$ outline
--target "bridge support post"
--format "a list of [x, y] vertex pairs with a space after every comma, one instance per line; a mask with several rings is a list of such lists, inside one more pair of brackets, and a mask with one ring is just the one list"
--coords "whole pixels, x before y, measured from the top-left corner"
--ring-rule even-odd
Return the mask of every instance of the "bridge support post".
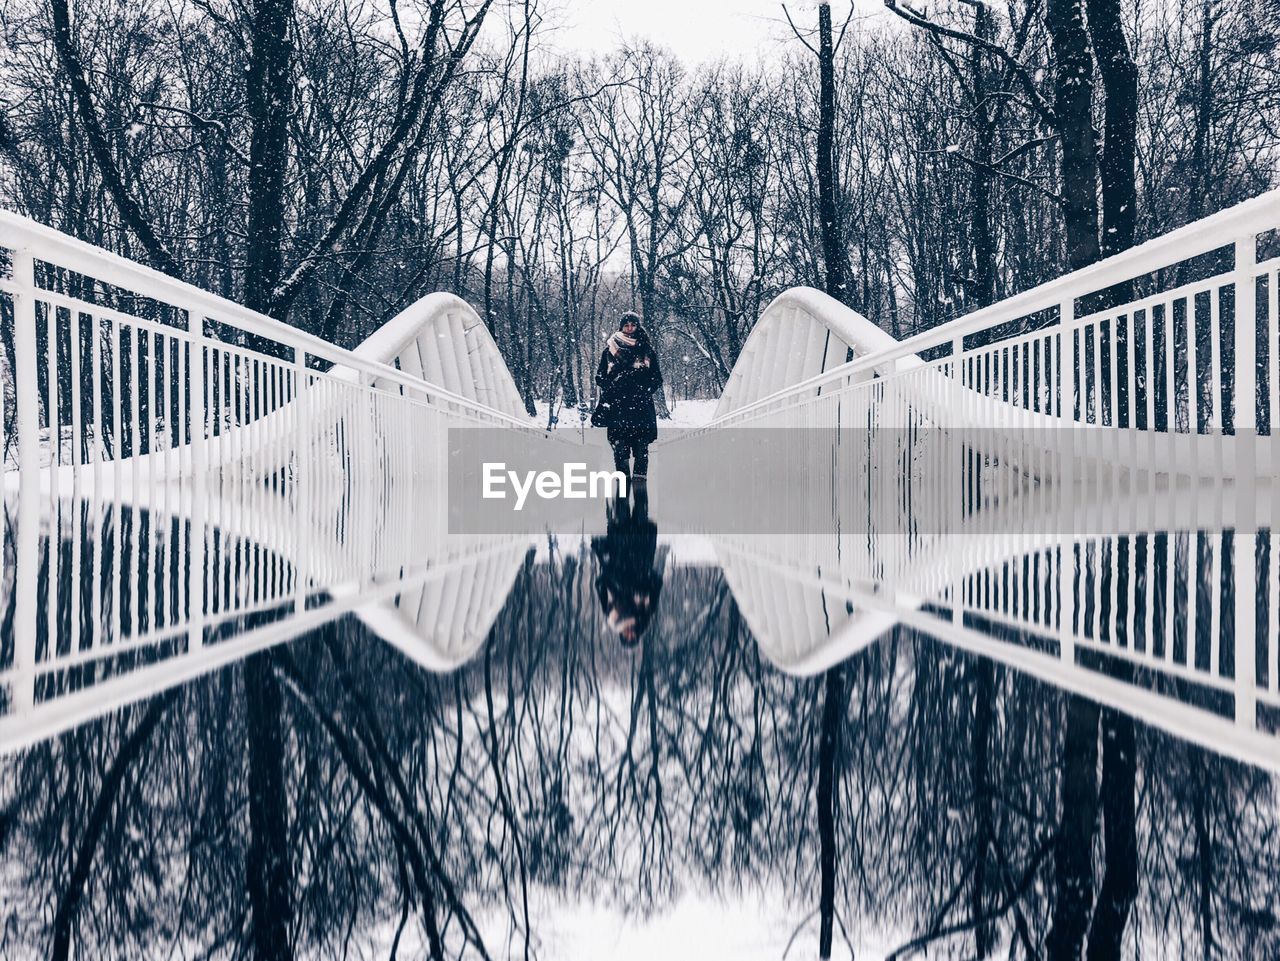
[[1075, 406], [1080, 363], [1083, 351], [1078, 349], [1074, 322], [1075, 318], [1074, 299], [1067, 299], [1059, 307], [1060, 345], [1058, 415], [1065, 425], [1059, 445], [1059, 468], [1058, 472], [1061, 537], [1059, 542], [1058, 607], [1060, 656], [1066, 665], [1075, 666], [1075, 652], [1073, 626], [1075, 618], [1074, 565], [1074, 523], [1075, 509], [1079, 504], [1075, 483], [1076, 449], [1076, 435]]
[[[1255, 565], [1256, 523], [1241, 523], [1239, 519], [1233, 535], [1234, 621], [1234, 684], [1235, 718], [1237, 725], [1252, 731], [1256, 726], [1257, 687], [1256, 674], [1257, 635], [1255, 606], [1257, 595], [1256, 570]], [[1221, 665], [1213, 664], [1210, 670], [1217, 674]], [[1252, 511], [1252, 507], [1244, 508], [1242, 495], [1241, 510]]]
[[188, 581], [187, 585], [188, 651], [194, 651], [203, 646], [203, 636], [205, 621], [205, 599], [204, 595], [206, 556], [207, 479], [202, 472], [195, 476], [190, 497], [190, 510], [188, 524]]
[[[1234, 669], [1236, 723], [1248, 729], [1255, 728], [1257, 694], [1256, 671], [1256, 603], [1257, 591], [1255, 557], [1256, 538], [1257, 396], [1256, 350], [1257, 334], [1256, 265], [1256, 235], [1249, 234], [1235, 240], [1235, 317], [1234, 326], [1235, 354], [1234, 415], [1235, 475], [1237, 515], [1233, 539], [1234, 625], [1235, 658]], [[1211, 666], [1214, 673], [1220, 669], [1217, 664]]]
[[40, 404], [38, 378], [40, 360], [37, 354], [34, 258], [28, 250], [16, 250], [13, 257], [12, 272], [20, 291], [14, 298], [15, 324], [14, 332], [16, 425], [20, 492], [38, 491], [40, 474], [39, 411]]
[[203, 315], [198, 307], [188, 307], [189, 356], [186, 387], [189, 397], [187, 408], [188, 427], [190, 435], [190, 470], [193, 487], [190, 502], [188, 545], [189, 554], [187, 596], [188, 602], [188, 650], [194, 651], [202, 647], [205, 622], [206, 533], [208, 452], [206, 439], [207, 419], [207, 399], [205, 385], [205, 357], [203, 339]]
[[[1257, 424], [1257, 379], [1256, 362], [1257, 323], [1256, 236], [1248, 235], [1235, 240], [1235, 265], [1234, 278], [1235, 296], [1234, 349], [1235, 354], [1234, 373], [1234, 428], [1239, 449], [1237, 457], [1244, 453], [1244, 448], [1254, 449], [1253, 437]], [[1243, 465], [1237, 462], [1237, 477], [1242, 474]], [[1215, 397], [1215, 405], [1221, 399]]]
[[306, 562], [311, 546], [305, 542], [310, 528], [308, 478], [312, 443], [308, 373], [305, 360], [306, 354], [304, 348], [294, 347], [293, 355], [295, 407], [297, 411], [297, 421], [294, 427], [295, 439], [294, 448], [293, 481], [295, 488], [295, 529], [297, 536], [292, 563], [294, 580], [294, 607], [296, 615], [304, 613], [306, 608], [307, 586]]
[[[12, 273], [20, 292], [14, 297], [15, 325], [14, 334], [16, 425], [18, 433], [19, 494], [16, 545], [13, 681], [11, 695], [12, 710], [17, 714], [33, 705], [36, 667], [40, 505], [40, 473], [38, 359], [37, 353], [34, 257], [29, 250], [14, 250]], [[57, 530], [50, 535], [50, 551], [57, 550]], [[49, 477], [51, 490], [56, 481], [51, 467]]]
[[206, 436], [208, 417], [205, 381], [206, 364], [203, 331], [203, 316], [198, 308], [192, 307], [188, 311], [188, 330], [191, 336], [189, 344], [190, 357], [187, 368], [190, 402], [188, 406], [188, 417], [191, 440], [191, 456], [190, 471], [198, 477], [208, 470], [208, 454]]
[[[948, 532], [954, 545], [949, 553], [953, 563], [951, 579], [953, 623], [962, 624], [964, 603], [963, 555], [964, 544], [961, 538], [968, 496], [970, 477], [966, 470], [966, 455], [964, 438], [968, 429], [963, 416], [956, 416], [958, 405], [964, 403], [966, 383], [963, 352], [963, 336], [956, 336], [952, 342], [953, 379], [957, 387], [956, 395], [958, 403], [944, 408], [955, 418], [950, 425], [942, 425], [948, 429], [954, 452], [954, 465], [958, 482], [958, 497], [951, 503], [955, 514]], [[945, 488], [945, 484], [941, 477], [938, 482]]]

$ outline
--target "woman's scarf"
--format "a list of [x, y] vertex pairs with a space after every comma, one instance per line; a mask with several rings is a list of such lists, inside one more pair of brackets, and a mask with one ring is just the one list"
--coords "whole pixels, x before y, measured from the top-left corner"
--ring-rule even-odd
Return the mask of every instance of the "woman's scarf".
[[620, 330], [610, 335], [606, 342], [610, 353], [616, 357], [619, 355], [620, 351], [634, 349], [638, 343], [638, 338], [630, 337]]
[[607, 364], [607, 371], [610, 375], [620, 366], [629, 366], [635, 369], [644, 369], [650, 366], [647, 343], [643, 344], [640, 336], [631, 337], [618, 330], [607, 338], [607, 349], [610, 355]]

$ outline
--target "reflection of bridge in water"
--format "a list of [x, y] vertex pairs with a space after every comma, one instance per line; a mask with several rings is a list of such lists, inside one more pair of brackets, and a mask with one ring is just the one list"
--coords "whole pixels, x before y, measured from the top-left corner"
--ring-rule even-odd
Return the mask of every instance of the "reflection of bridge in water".
[[[785, 293], [759, 319], [708, 429], [664, 442], [655, 498], [659, 522], [701, 527], [763, 652], [782, 671], [818, 673], [903, 624], [1130, 712], [1176, 734], [1255, 763], [1280, 768], [1280, 563], [1272, 546], [1275, 458], [1270, 442], [1280, 380], [1278, 261], [1259, 246], [1280, 219], [1280, 194], [1271, 194], [899, 345], [854, 312], [810, 290]], [[438, 294], [413, 306], [351, 352], [6, 214], [13, 273], [0, 287], [15, 312], [13, 344], [3, 363], [4, 449], [16, 469], [6, 475], [2, 741], [10, 746], [42, 737], [350, 613], [426, 668], [446, 671], [478, 651], [512, 584], [530, 539], [450, 535], [444, 498], [447, 431], [452, 426], [498, 426], [537, 436], [521, 416], [519, 395], [480, 319], [460, 300]], [[769, 464], [723, 456], [731, 439], [760, 429]], [[701, 510], [696, 493], [722, 492]]]

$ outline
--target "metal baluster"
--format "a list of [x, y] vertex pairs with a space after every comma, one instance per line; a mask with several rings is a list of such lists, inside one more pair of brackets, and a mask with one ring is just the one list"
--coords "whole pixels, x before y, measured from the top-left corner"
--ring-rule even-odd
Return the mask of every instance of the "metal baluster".
[[69, 351], [69, 370], [72, 436], [69, 453], [72, 470], [73, 484], [78, 486], [81, 472], [81, 457], [84, 446], [82, 407], [82, 368], [80, 354], [80, 335], [81, 325], [79, 312], [72, 310], [68, 315]]
[[1194, 522], [1188, 534], [1189, 551], [1188, 556], [1188, 582], [1187, 593], [1188, 603], [1187, 626], [1188, 636], [1185, 665], [1194, 668], [1198, 636], [1198, 612], [1199, 556], [1199, 532], [1198, 527]]
[[70, 540], [71, 551], [70, 564], [71, 569], [70, 573], [71, 581], [69, 593], [68, 636], [68, 646], [73, 657], [80, 648], [82, 643], [80, 635], [82, 621], [81, 614], [81, 599], [82, 573], [81, 550], [83, 533], [81, 520], [83, 506], [85, 502], [73, 497], [68, 503], [67, 508], [72, 530]]
[[[107, 513], [100, 489], [96, 489], [89, 508], [94, 517], [94, 534], [92, 543], [91, 564], [90, 647], [95, 649], [102, 643], [103, 619], [102, 593], [104, 588], [103, 579], [104, 541], [106, 534]], [[95, 341], [98, 333], [95, 325]]]
[[[1209, 674], [1216, 678], [1220, 673], [1220, 645], [1222, 605], [1221, 578], [1222, 556], [1225, 538], [1221, 530], [1205, 532], [1205, 539], [1210, 551], [1209, 582], [1208, 600], [1210, 619], [1210, 633]], [[1237, 633], [1251, 634], [1244, 624], [1237, 625]]]
[[51, 302], [46, 308], [46, 326], [47, 348], [45, 360], [46, 379], [48, 439], [50, 472], [50, 490], [53, 497], [57, 497], [56, 469], [61, 463], [61, 431], [58, 371], [58, 334], [56, 321], [58, 310]]
[[1269, 381], [1269, 423], [1271, 457], [1270, 472], [1272, 478], [1280, 474], [1280, 269], [1269, 273], [1268, 280], [1270, 303], [1265, 329], [1269, 346], [1270, 364], [1271, 371]]
[[61, 505], [55, 492], [49, 519], [49, 531], [47, 539], [48, 561], [47, 567], [48, 577], [46, 584], [46, 635], [47, 645], [46, 657], [49, 662], [56, 662], [61, 655], [59, 601], [59, 591], [60, 545], [62, 517]]
[[15, 363], [13, 368], [19, 487], [14, 573], [13, 680], [10, 690], [10, 711], [18, 716], [30, 709], [34, 702], [38, 621], [37, 602], [39, 555], [39, 478], [40, 474], [38, 357], [36, 291], [33, 256], [28, 249], [13, 249], [12, 276], [18, 290], [13, 298], [14, 316], [13, 342]]
[[110, 327], [111, 346], [110, 377], [112, 395], [111, 412], [111, 436], [113, 451], [112, 473], [115, 491], [119, 494], [121, 478], [121, 463], [123, 459], [122, 426], [123, 384], [120, 350], [121, 341], [119, 320], [113, 318]]
[[1165, 525], [1165, 519], [1163, 515], [1156, 517], [1151, 529], [1145, 533], [1147, 554], [1146, 603], [1147, 635], [1147, 656], [1154, 662], [1164, 651], [1157, 652], [1157, 647], [1163, 637], [1163, 643], [1167, 644], [1171, 634], [1160, 630], [1156, 614], [1157, 606], [1157, 591], [1163, 584], [1157, 585], [1158, 572], [1156, 557], [1161, 532], [1168, 529]]
[[1271, 693], [1280, 693], [1280, 530], [1277, 526], [1273, 514], [1273, 522], [1268, 532], [1269, 544], [1269, 563], [1266, 570], [1269, 597], [1268, 614], [1269, 626], [1266, 653], [1266, 676]]
[[[91, 381], [91, 401], [93, 413], [93, 422], [90, 455], [93, 466], [93, 482], [95, 491], [101, 491], [102, 461], [104, 454], [102, 435], [105, 428], [105, 418], [103, 384], [103, 366], [101, 354], [102, 333], [100, 320], [96, 315], [90, 315], [91, 341], [90, 349]], [[95, 618], [95, 629], [99, 622]]]
[[140, 408], [139, 404], [140, 388], [139, 384], [141, 367], [139, 351], [140, 330], [135, 326], [129, 327], [130, 358], [129, 362], [130, 370], [130, 473], [134, 491], [139, 491], [138, 465], [141, 451], [140, 442]]
[[1225, 425], [1223, 413], [1223, 396], [1221, 372], [1221, 353], [1219, 340], [1221, 333], [1220, 287], [1216, 285], [1210, 289], [1209, 308], [1209, 371], [1211, 404], [1207, 419], [1207, 428], [1210, 434], [1213, 453], [1213, 476], [1221, 479], [1224, 475], [1224, 456], [1222, 435]]
[[1181, 536], [1174, 526], [1176, 520], [1171, 502], [1165, 538], [1166, 552], [1164, 623], [1164, 660], [1171, 664], [1175, 662], [1174, 653], [1176, 637], [1176, 584], [1177, 580], [1176, 559], [1176, 545]]

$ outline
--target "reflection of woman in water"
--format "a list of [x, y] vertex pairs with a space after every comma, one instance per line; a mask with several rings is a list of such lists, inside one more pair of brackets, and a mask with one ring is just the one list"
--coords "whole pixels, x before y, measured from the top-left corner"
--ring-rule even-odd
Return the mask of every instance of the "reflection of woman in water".
[[656, 610], [662, 585], [662, 574], [655, 566], [657, 547], [657, 527], [648, 517], [647, 493], [639, 486], [634, 489], [635, 502], [633, 506], [624, 498], [616, 498], [610, 505], [606, 535], [592, 538], [592, 549], [598, 558], [599, 572], [595, 581], [595, 588], [610, 629], [617, 633], [623, 646], [634, 646], [646, 629]]

